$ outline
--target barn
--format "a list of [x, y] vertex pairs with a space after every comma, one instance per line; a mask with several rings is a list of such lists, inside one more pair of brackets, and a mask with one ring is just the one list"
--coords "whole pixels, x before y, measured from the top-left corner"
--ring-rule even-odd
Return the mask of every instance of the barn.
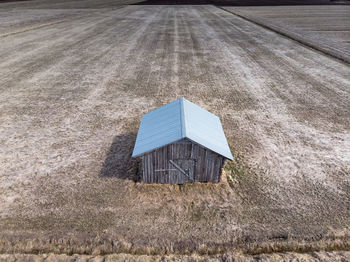
[[183, 98], [181, 98], [143, 115], [137, 136], [135, 145], [132, 156], [140, 158], [140, 169], [141, 181], [147, 183], [158, 183], [181, 184], [192, 182], [219, 182], [220, 180], [222, 169], [226, 159], [233, 159], [219, 118], [213, 114]]

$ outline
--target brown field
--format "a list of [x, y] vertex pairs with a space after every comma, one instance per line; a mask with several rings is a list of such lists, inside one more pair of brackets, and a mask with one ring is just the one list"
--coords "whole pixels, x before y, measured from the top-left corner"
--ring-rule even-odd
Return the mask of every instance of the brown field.
[[247, 7], [223, 7], [227, 10], [233, 13], [251, 21], [287, 36], [291, 37], [297, 41], [333, 56], [350, 64], [350, 1], [348, 1], [349, 5], [342, 5], [329, 7], [325, 5], [319, 5], [306, 8], [303, 6], [291, 6], [287, 7], [281, 6]]
[[[349, 65], [211, 5], [193, 6], [157, 5], [122, 5], [91, 1], [56, 2], [52, 7], [46, 1], [32, 1], [32, 6], [25, 2], [0, 3], [0, 25], [0, 253], [57, 254], [67, 255], [74, 254], [93, 256], [121, 253], [138, 256], [202, 256], [217, 259], [231, 252], [239, 252], [242, 256], [281, 252], [311, 253], [318, 251], [340, 251], [338, 258], [349, 259], [350, 235], [350, 71]], [[152, 185], [135, 182], [135, 161], [130, 159], [141, 115], [182, 96], [216, 114], [221, 118], [235, 161], [227, 163], [220, 184]], [[320, 252], [331, 260], [334, 254]], [[3, 254], [0, 259], [11, 259]]]

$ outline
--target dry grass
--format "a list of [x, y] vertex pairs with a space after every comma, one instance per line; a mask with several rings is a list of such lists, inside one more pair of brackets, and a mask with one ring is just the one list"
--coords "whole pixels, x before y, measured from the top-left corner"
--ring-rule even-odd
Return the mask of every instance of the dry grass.
[[239, 253], [231, 253], [223, 255], [210, 255], [212, 256], [193, 255], [189, 256], [185, 255], [171, 255], [163, 256], [157, 255], [153, 256], [145, 255], [116, 254], [103, 256], [99, 255], [77, 255], [77, 254], [69, 256], [65, 254], [58, 255], [54, 254], [27, 255], [25, 254], [12, 254], [0, 255], [0, 261], [75, 261], [107, 261], [105, 262], [114, 261], [124, 261], [139, 262], [144, 261], [148, 262], [173, 261], [183, 261], [187, 262], [202, 261], [236, 261], [241, 262], [264, 261], [320, 261], [324, 262], [347, 261], [350, 257], [350, 252], [315, 252], [306, 254], [290, 253], [283, 253], [265, 254], [253, 256], [250, 256]]

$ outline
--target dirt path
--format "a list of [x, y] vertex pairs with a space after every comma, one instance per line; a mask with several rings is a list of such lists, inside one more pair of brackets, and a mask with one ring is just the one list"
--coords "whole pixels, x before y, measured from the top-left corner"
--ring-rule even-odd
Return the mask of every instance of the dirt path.
[[[105, 9], [86, 14], [81, 10], [60, 10], [60, 16], [70, 16], [66, 21], [0, 38], [0, 212], [1, 252], [29, 252], [33, 251], [86, 253], [101, 252], [127, 252], [141, 254], [181, 252], [217, 253], [240, 248], [254, 253], [256, 245], [266, 242], [265, 251], [276, 243], [286, 243], [283, 250], [293, 250], [296, 246], [302, 251], [326, 248], [347, 249], [350, 220], [350, 134], [349, 130], [350, 112], [350, 70], [348, 66], [213, 6], [137, 6]], [[227, 165], [223, 183], [179, 186], [145, 185], [130, 181], [130, 157], [141, 114], [182, 96], [221, 117], [236, 162]], [[41, 8], [40, 4], [36, 11], [23, 9], [23, 26], [27, 28], [39, 24], [31, 19]], [[45, 23], [57, 15], [57, 9], [45, 7]], [[0, 11], [10, 21], [19, 15], [5, 8]], [[1, 26], [2, 31], [21, 30], [21, 25], [13, 23], [9, 27]], [[101, 170], [110, 170], [108, 178]]]

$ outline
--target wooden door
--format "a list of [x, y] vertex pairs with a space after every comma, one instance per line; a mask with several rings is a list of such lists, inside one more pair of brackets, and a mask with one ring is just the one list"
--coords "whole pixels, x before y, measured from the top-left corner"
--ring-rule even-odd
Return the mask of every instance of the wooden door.
[[183, 184], [189, 182], [194, 182], [195, 180], [195, 160], [193, 159], [172, 159], [174, 160], [169, 160], [169, 166], [171, 167], [173, 175], [177, 178], [177, 184]]

